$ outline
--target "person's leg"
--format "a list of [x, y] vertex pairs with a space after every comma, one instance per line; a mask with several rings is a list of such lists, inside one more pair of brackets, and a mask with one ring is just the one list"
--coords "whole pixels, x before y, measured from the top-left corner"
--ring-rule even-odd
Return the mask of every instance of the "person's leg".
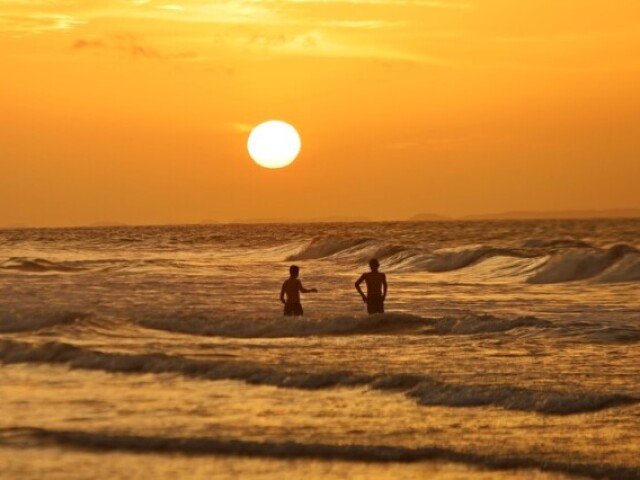
[[373, 303], [371, 299], [367, 299], [367, 304], [366, 302], [367, 308], [367, 313], [370, 314], [370, 315], [375, 313]]

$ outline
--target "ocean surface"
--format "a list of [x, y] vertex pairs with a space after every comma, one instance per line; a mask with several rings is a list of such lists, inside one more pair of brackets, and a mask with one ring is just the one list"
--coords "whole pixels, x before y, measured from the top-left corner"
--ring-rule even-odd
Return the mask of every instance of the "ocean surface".
[[[0, 478], [12, 479], [286, 479], [489, 479], [640, 478], [640, 220], [532, 221], [178, 226], [0, 230]], [[353, 285], [371, 257], [379, 258], [390, 283], [385, 315], [367, 316]], [[291, 263], [300, 265], [303, 285], [320, 293], [303, 295], [304, 318], [284, 318], [278, 295]]]

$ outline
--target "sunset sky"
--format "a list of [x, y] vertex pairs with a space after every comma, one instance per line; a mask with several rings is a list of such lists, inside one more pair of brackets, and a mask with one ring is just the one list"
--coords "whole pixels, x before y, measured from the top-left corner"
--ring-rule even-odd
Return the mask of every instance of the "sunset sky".
[[[336, 216], [400, 220], [422, 212], [459, 215], [518, 210], [640, 208], [640, 0], [543, 0], [168, 0], [0, 0], [0, 224], [77, 225], [108, 221], [138, 224], [285, 218], [296, 219]], [[246, 153], [249, 128], [268, 119], [283, 119], [296, 126], [302, 138], [302, 153], [290, 167], [273, 171], [257, 166]]]

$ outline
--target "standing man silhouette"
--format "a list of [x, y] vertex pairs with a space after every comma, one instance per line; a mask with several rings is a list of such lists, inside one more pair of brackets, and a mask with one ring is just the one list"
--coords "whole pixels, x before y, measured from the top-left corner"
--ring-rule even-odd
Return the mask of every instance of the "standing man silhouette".
[[300, 299], [300, 293], [318, 293], [316, 288], [308, 289], [304, 288], [301, 282], [298, 278], [299, 274], [299, 267], [295, 265], [291, 265], [289, 271], [291, 276], [283, 283], [280, 294], [280, 299], [284, 306], [284, 316], [301, 316], [304, 314]]
[[[387, 288], [386, 275], [379, 271], [379, 262], [376, 258], [370, 260], [369, 264], [371, 271], [363, 274], [355, 283], [355, 288], [361, 296], [363, 300], [367, 305], [367, 311], [369, 314], [384, 313], [384, 303], [387, 293]], [[366, 296], [361, 287], [362, 282], [366, 282], [367, 290]]]

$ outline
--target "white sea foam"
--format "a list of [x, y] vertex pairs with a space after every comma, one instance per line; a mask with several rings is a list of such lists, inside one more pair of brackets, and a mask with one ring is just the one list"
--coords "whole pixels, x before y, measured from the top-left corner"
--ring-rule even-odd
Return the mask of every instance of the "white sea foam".
[[640, 280], [640, 253], [635, 247], [625, 244], [618, 244], [606, 249], [597, 248], [584, 241], [567, 239], [551, 240], [526, 240], [521, 248], [508, 248], [485, 245], [472, 245], [428, 251], [399, 245], [387, 244], [368, 238], [316, 237], [296, 254], [288, 256], [287, 260], [300, 260], [319, 259], [351, 262], [358, 265], [373, 257], [378, 258], [386, 270], [394, 272], [420, 272], [442, 273], [463, 270], [473, 265], [476, 278], [484, 263], [497, 258], [506, 259], [501, 263], [508, 267], [513, 263], [517, 268], [494, 268], [494, 261], [483, 277], [500, 279], [511, 277], [515, 280], [525, 279], [528, 283], [562, 283], [593, 279], [602, 283], [632, 282]]
[[[631, 246], [620, 244], [606, 250], [592, 249], [574, 249], [554, 255], [549, 260], [539, 271], [528, 280], [531, 283], [557, 283], [589, 279], [596, 277], [611, 268], [615, 268], [616, 264], [622, 260], [628, 255], [637, 255], [638, 251]], [[631, 271], [624, 272], [630, 277], [640, 274], [640, 270], [636, 271], [632, 266]], [[623, 281], [627, 279], [618, 277], [618, 281]]]

